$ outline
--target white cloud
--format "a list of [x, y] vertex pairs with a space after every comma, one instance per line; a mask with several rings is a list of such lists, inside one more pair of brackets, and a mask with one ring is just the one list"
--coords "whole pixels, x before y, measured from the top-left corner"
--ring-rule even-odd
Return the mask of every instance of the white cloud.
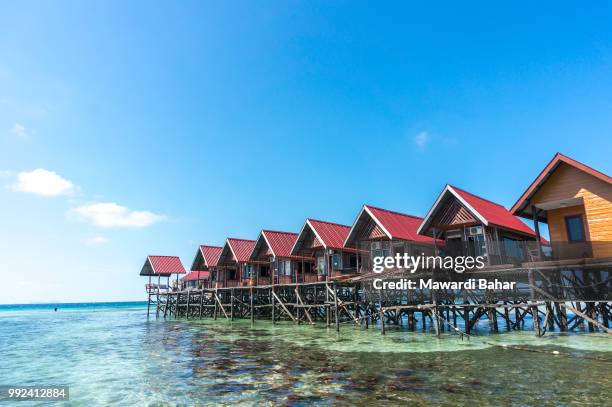
[[21, 172], [17, 174], [17, 182], [11, 186], [11, 189], [15, 191], [31, 193], [48, 197], [64, 195], [69, 195], [73, 193], [75, 189], [75, 187], [72, 182], [63, 178], [54, 172], [43, 169], [36, 169], [29, 172]]
[[146, 211], [134, 211], [112, 202], [96, 203], [79, 206], [73, 209], [68, 213], [76, 215], [82, 221], [90, 223], [95, 226], [104, 228], [123, 227], [141, 228], [149, 226], [165, 219], [165, 216]]
[[84, 239], [83, 242], [85, 245], [92, 246], [101, 245], [106, 243], [109, 241], [106, 237], [100, 236], [91, 236]]
[[24, 126], [20, 124], [16, 123], [11, 127], [10, 132], [14, 137], [21, 139], [25, 139], [30, 137], [30, 135]]
[[422, 131], [415, 136], [414, 141], [415, 142], [417, 146], [422, 148], [425, 147], [428, 142], [430, 137], [428, 133], [424, 131]]

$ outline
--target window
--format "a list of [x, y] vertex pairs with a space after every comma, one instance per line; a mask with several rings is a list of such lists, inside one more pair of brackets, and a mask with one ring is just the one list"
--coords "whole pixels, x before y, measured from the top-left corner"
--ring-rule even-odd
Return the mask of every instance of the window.
[[336, 253], [332, 255], [332, 263], [333, 267], [335, 270], [339, 270], [342, 269], [342, 258], [341, 254], [337, 253]]
[[486, 256], [486, 248], [484, 236], [485, 235], [479, 234], [471, 236], [468, 237], [468, 250], [470, 255], [474, 257], [481, 256]]
[[284, 275], [289, 276], [291, 276], [291, 261], [287, 260], [285, 261], [284, 262]]
[[573, 215], [565, 217], [565, 221], [566, 225], [568, 241], [571, 242], [581, 242], [585, 241], [585, 236], [584, 229], [583, 220], [581, 215]]
[[304, 263], [304, 273], [312, 273], [313, 271], [313, 266], [315, 266], [311, 263], [308, 262]]
[[318, 273], [322, 275], [325, 275], [326, 271], [325, 262], [325, 257], [318, 257], [317, 260], [317, 265]]
[[284, 263], [283, 261], [275, 260], [275, 276], [278, 276], [283, 275], [284, 271]]
[[355, 254], [349, 254], [349, 267], [352, 268], [356, 268], [357, 266], [357, 255]]
[[510, 258], [523, 259], [523, 251], [520, 242], [516, 239], [511, 238], [506, 236], [505, 235], [502, 239], [506, 256]]
[[249, 279], [251, 274], [251, 266], [248, 264], [243, 264], [243, 274], [242, 278], [245, 279]]

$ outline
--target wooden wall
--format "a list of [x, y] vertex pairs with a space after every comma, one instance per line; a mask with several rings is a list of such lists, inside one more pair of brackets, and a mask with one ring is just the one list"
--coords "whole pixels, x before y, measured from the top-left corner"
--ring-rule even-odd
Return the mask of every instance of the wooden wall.
[[565, 221], [565, 216], [576, 214], [583, 214], [586, 224], [586, 235], [590, 241], [595, 242], [593, 249], [594, 257], [605, 257], [612, 256], [612, 185], [564, 163], [562, 163], [548, 180], [534, 196], [532, 200], [535, 204], [579, 197], [583, 198], [584, 205], [551, 210], [547, 212], [551, 241], [567, 241]]
[[565, 216], [578, 215], [582, 215], [585, 222], [585, 236], [590, 237], [589, 226], [586, 215], [584, 205], [575, 206], [562, 208], [547, 211], [548, 224], [549, 228], [551, 241], [556, 242], [567, 242], [568, 240], [567, 231], [565, 221]]

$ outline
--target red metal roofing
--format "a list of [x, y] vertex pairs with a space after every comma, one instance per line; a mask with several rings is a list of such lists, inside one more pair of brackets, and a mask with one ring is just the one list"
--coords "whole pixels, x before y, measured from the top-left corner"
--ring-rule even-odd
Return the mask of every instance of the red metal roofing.
[[392, 211], [375, 207], [365, 204], [364, 209], [371, 214], [386, 231], [390, 234], [392, 239], [398, 239], [433, 244], [432, 238], [430, 237], [418, 234], [417, 230], [422, 222], [423, 218]]
[[200, 248], [201, 253], [204, 259], [204, 261], [207, 267], [217, 267], [219, 259], [222, 251], [222, 247], [215, 246], [201, 245]]
[[192, 271], [189, 273], [180, 279], [180, 280], [184, 281], [197, 280], [205, 280], [209, 278], [211, 274], [207, 271]]
[[335, 223], [312, 219], [307, 219], [307, 223], [311, 226], [317, 237], [324, 247], [334, 249], [340, 249], [344, 248], [344, 243], [352, 227]]
[[580, 170], [605, 182], [612, 184], [612, 177], [611, 177], [580, 162], [560, 153], [557, 153], [541, 172], [517, 201], [509, 211], [514, 215], [525, 216], [524, 209], [520, 209], [539, 189], [546, 181], [549, 176], [554, 172], [560, 163], [564, 163]]
[[247, 262], [252, 252], [255, 245], [255, 241], [251, 240], [232, 238], [227, 238], [227, 242], [237, 262]]
[[284, 257], [286, 258], [291, 257], [291, 251], [293, 247], [298, 236], [298, 233], [262, 230], [262, 234], [268, 245], [275, 257]]
[[153, 256], [149, 255], [148, 259], [155, 274], [185, 274], [186, 272], [178, 256]]
[[509, 229], [535, 236], [535, 232], [518, 218], [511, 214], [506, 208], [501, 205], [475, 195], [453, 186], [449, 185], [450, 188], [454, 191], [489, 223], [508, 229]]

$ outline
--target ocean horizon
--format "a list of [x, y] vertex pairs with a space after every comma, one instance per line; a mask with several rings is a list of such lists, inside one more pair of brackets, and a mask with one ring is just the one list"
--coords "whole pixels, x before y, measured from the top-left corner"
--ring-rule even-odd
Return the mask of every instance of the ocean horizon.
[[130, 304], [135, 305], [147, 305], [147, 301], [141, 301], [135, 300], [133, 301], [92, 301], [70, 302], [43, 302], [21, 303], [16, 303], [8, 304], [0, 303], [0, 309], [15, 307], [46, 307], [59, 306], [70, 307], [87, 306], [116, 305], [126, 305]]

